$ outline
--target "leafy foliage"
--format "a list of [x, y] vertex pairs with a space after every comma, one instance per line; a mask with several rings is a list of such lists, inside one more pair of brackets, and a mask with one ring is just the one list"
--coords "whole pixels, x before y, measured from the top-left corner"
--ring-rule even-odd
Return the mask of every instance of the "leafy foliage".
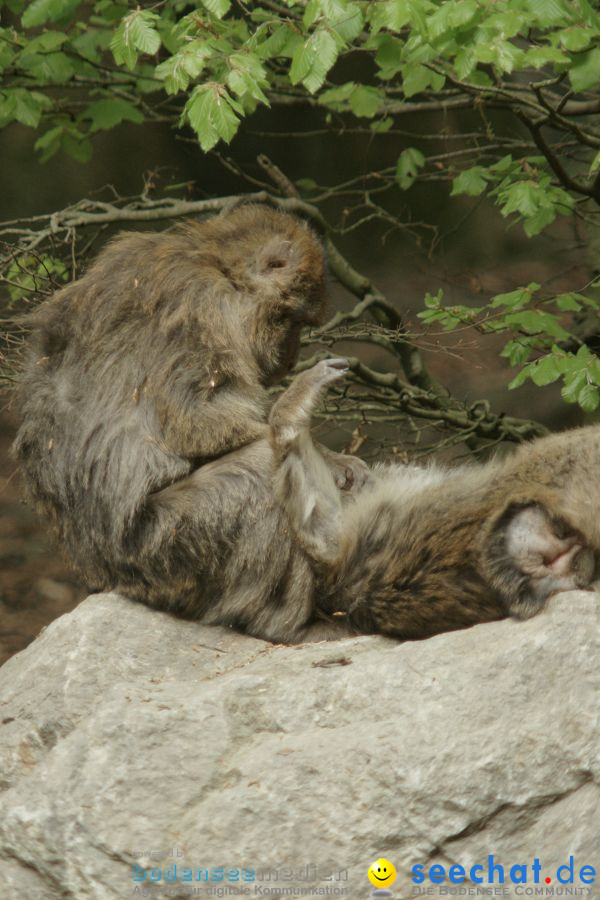
[[[199, 0], [192, 9], [184, 0], [170, 0], [146, 9], [118, 0], [32, 0], [5, 0], [0, 3], [0, 128], [15, 122], [32, 129], [41, 162], [62, 151], [81, 163], [90, 159], [96, 134], [126, 122], [136, 124], [156, 120], [191, 129], [204, 152], [233, 141], [243, 123], [260, 106], [307, 104], [320, 113], [327, 128], [358, 127], [369, 130], [374, 141], [410, 120], [413, 135], [420, 120], [423, 140], [411, 136], [399, 144], [395, 165], [378, 176], [398, 193], [431, 178], [443, 182], [460, 207], [470, 208], [483, 201], [493, 204], [508, 223], [533, 237], [565, 216], [589, 217], [600, 204], [600, 136], [595, 119], [600, 111], [600, 10], [588, 0], [319, 0], [254, 3], [241, 8], [226, 0]], [[572, 294], [540, 300], [538, 287], [530, 285], [475, 309], [444, 307], [440, 298], [427, 297], [423, 320], [450, 328], [469, 323], [486, 332], [514, 332], [503, 352], [510, 364], [521, 368], [512, 385], [529, 378], [538, 385], [562, 378], [564, 398], [591, 410], [598, 401], [597, 359], [585, 345], [568, 350], [577, 339], [568, 322], [584, 307], [597, 308], [597, 297]], [[478, 120], [479, 138], [442, 158], [430, 152], [434, 115], [451, 109]]]
[[48, 293], [67, 280], [68, 274], [65, 264], [59, 259], [46, 254], [36, 255], [23, 255], [17, 260], [13, 260], [6, 272], [5, 276], [11, 300], [13, 302], [28, 298], [31, 294]]
[[561, 380], [563, 384], [561, 395], [566, 402], [577, 403], [587, 412], [594, 412], [600, 404], [600, 360], [576, 335], [571, 328], [578, 315], [587, 308], [597, 310], [600, 304], [598, 298], [571, 292], [543, 298], [540, 294], [541, 286], [535, 282], [508, 293], [496, 295], [486, 306], [478, 307], [454, 306], [446, 307], [443, 302], [443, 292], [439, 291], [435, 296], [427, 295], [425, 299], [426, 309], [418, 315], [427, 324], [440, 326], [446, 331], [452, 331], [459, 327], [472, 326], [483, 334], [507, 333], [510, 337], [500, 353], [513, 366], [521, 368], [509, 384], [509, 389], [517, 388], [529, 379], [539, 387]]

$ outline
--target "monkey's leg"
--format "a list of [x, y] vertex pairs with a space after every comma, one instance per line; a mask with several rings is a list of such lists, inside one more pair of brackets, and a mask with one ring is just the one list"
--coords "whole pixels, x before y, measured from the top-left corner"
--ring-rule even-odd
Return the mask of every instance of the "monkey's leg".
[[310, 433], [311, 416], [316, 405], [329, 384], [343, 376], [348, 368], [346, 359], [332, 359], [323, 361], [297, 377], [274, 405], [270, 415], [271, 441], [276, 463], [275, 492], [278, 500], [285, 511], [296, 536], [309, 556], [318, 563], [328, 564], [336, 557], [342, 528], [342, 506], [335, 480], [323, 457], [314, 445]]
[[560, 591], [589, 588], [594, 578], [596, 563], [594, 551], [562, 519], [551, 516], [541, 504], [532, 504], [516, 509], [509, 509], [499, 523], [491, 540], [489, 556], [494, 575], [494, 584], [507, 601], [509, 613], [518, 618], [527, 618], [538, 612], [543, 606], [548, 597]]

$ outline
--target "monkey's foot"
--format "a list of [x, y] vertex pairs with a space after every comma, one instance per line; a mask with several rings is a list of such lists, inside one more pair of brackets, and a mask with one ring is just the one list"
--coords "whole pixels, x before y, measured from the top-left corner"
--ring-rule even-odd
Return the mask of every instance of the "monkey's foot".
[[343, 377], [349, 369], [348, 360], [341, 358], [334, 358], [321, 361], [310, 369], [298, 375], [273, 406], [269, 419], [272, 436], [276, 444], [291, 443], [304, 430], [310, 427], [312, 413], [329, 384]]
[[370, 479], [371, 473], [367, 464], [360, 458], [352, 455], [334, 452], [321, 445], [316, 446], [323, 457], [334, 478], [336, 486], [339, 490], [347, 494], [354, 495], [358, 493]]

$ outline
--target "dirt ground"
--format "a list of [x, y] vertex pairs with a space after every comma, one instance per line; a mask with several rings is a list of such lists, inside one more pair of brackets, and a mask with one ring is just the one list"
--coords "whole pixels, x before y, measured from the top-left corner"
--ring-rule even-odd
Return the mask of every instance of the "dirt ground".
[[0, 664], [30, 643], [48, 623], [60, 615], [71, 610], [84, 596], [66, 562], [50, 539], [47, 528], [23, 502], [23, 493], [15, 462], [10, 458], [9, 450], [15, 431], [15, 423], [10, 413], [2, 412], [0, 416]]

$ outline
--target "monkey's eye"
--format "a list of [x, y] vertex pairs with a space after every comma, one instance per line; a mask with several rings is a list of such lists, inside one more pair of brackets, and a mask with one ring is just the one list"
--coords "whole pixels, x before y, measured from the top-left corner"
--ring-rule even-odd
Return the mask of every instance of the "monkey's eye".
[[286, 261], [282, 259], [272, 259], [268, 261], [267, 266], [268, 269], [278, 269], [286, 267]]

